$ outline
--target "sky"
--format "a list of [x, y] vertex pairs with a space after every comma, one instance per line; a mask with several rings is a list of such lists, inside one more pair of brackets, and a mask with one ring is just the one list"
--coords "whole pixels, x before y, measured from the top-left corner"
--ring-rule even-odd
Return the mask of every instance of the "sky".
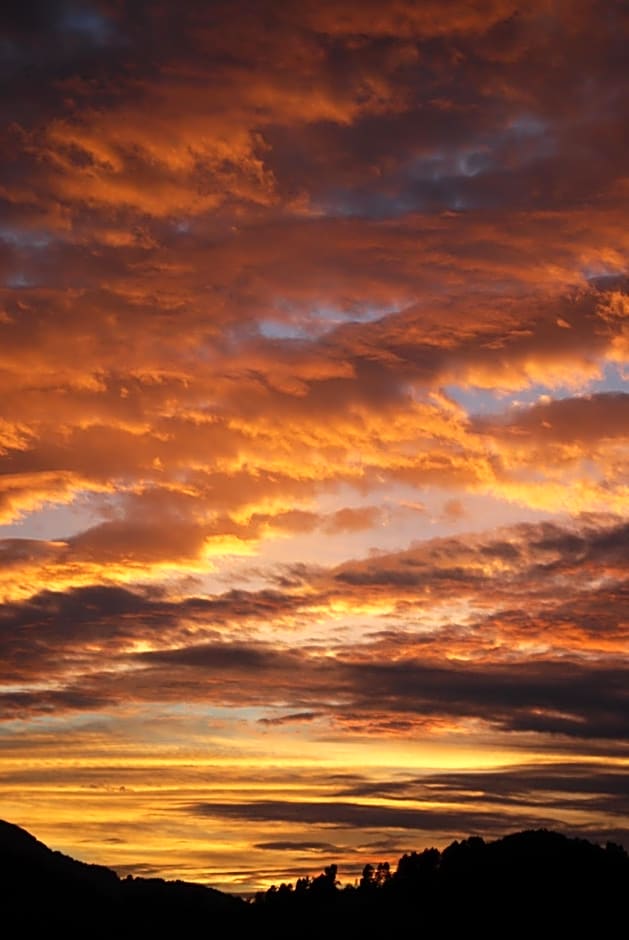
[[245, 893], [338, 863], [341, 882], [352, 882], [364, 865], [474, 834], [489, 837], [540, 825], [629, 848], [629, 234], [628, 5], [620, 0], [388, 0], [132, 0], [10, 0], [2, 5], [0, 42], [0, 814], [58, 850], [129, 873], [179, 877]]

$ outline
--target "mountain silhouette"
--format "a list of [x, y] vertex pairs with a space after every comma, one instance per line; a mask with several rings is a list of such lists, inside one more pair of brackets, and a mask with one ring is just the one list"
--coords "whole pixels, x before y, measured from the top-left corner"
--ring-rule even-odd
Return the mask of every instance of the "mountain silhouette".
[[[46, 936], [51, 932], [65, 937], [100, 938], [194, 936], [199, 923], [216, 926], [238, 919], [238, 914], [246, 905], [242, 899], [202, 885], [178, 881], [170, 882], [157, 878], [119, 878], [116, 873], [104, 866], [85, 863], [50, 849], [25, 830], [11, 823], [0, 821], [0, 934], [25, 938]], [[1, 929], [7, 922], [13, 926], [12, 933]]]
[[105, 866], [84, 863], [52, 850], [18, 826], [0, 820], [0, 930], [8, 937], [56, 937], [117, 940], [121, 938], [257, 937], [281, 940], [390, 938], [434, 935], [457, 938], [470, 933], [492, 938], [533, 934], [536, 940], [552, 936], [608, 936], [626, 930], [626, 906], [629, 895], [629, 857], [623, 848], [613, 843], [602, 846], [547, 830], [524, 831], [488, 843], [476, 836], [454, 842], [441, 851], [435, 848], [404, 854], [393, 870], [387, 861], [365, 865], [360, 880], [341, 886], [336, 864], [329, 864], [320, 875], [261, 891], [252, 903], [199, 884], [130, 877], [122, 879]]

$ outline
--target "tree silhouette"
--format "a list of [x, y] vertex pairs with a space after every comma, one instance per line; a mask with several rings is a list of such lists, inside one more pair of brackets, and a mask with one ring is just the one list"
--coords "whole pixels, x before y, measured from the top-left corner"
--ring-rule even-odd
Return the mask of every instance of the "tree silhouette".
[[591, 936], [606, 936], [624, 916], [629, 887], [629, 858], [622, 846], [609, 841], [604, 847], [544, 830], [520, 832], [489, 843], [476, 836], [454, 842], [441, 852], [435, 848], [403, 854], [393, 872], [387, 862], [365, 864], [359, 884], [339, 887], [337, 864], [327, 865], [317, 877], [299, 877], [294, 887], [286, 882], [257, 894], [253, 905], [197, 884], [130, 877], [121, 880], [107, 868], [81, 863], [48, 849], [23, 830], [0, 823], [0, 901], [6, 936], [18, 935], [12, 925], [19, 924], [19, 937], [52, 935], [71, 940], [82, 938], [133, 940], [210, 935], [260, 936], [283, 940], [388, 938], [403, 933], [433, 932], [447, 938], [477, 930], [489, 938], [524, 932], [545, 936], [581, 935], [589, 922], [597, 920]]

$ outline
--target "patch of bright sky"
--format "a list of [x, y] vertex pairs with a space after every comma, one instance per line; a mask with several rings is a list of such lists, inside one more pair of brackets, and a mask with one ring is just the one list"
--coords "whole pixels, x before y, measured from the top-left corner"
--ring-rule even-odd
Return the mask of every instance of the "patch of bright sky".
[[521, 165], [550, 154], [553, 147], [552, 138], [545, 123], [533, 115], [522, 115], [500, 130], [483, 136], [470, 145], [435, 151], [413, 159], [408, 167], [408, 174], [412, 179], [433, 181], [463, 177], [474, 177], [491, 171], [492, 166], [499, 165], [503, 162], [495, 157], [498, 151], [514, 143], [527, 144], [518, 151], [517, 163]]
[[262, 623], [254, 638], [259, 640], [293, 646], [298, 631], [300, 646], [315, 649], [326, 655], [330, 648], [345, 645], [355, 649], [361, 646], [368, 646], [384, 631], [394, 630], [404, 632], [416, 640], [437, 634], [442, 629], [453, 625], [464, 626], [487, 614], [487, 605], [482, 609], [469, 603], [467, 599], [449, 603], [444, 600], [432, 598], [430, 602], [406, 606], [402, 612], [395, 600], [379, 602], [377, 609], [362, 607], [355, 600], [343, 606], [325, 603], [319, 606], [305, 607], [294, 621]]
[[44, 540], [64, 540], [83, 531], [96, 523], [99, 516], [95, 508], [89, 505], [87, 498], [78, 497], [72, 504], [52, 506], [32, 512], [11, 524], [5, 525], [0, 525], [0, 539], [7, 538], [39, 539]]
[[595, 379], [590, 382], [587, 390], [589, 393], [612, 392], [629, 392], [629, 368], [620, 364], [610, 363], [605, 366], [601, 379]]
[[[455, 536], [471, 532], [486, 532], [496, 527], [556, 519], [563, 514], [533, 509], [488, 495], [454, 492], [436, 487], [420, 489], [404, 485], [383, 485], [381, 493], [372, 491], [362, 496], [349, 487], [339, 487], [336, 493], [321, 496], [315, 509], [322, 514], [331, 514], [341, 508], [362, 508], [374, 505], [381, 509], [381, 516], [374, 527], [358, 531], [328, 532], [321, 530], [281, 535], [275, 534], [261, 540], [257, 548], [258, 565], [253, 558], [232, 557], [216, 560], [216, 570], [202, 579], [202, 589], [212, 593], [233, 589], [255, 590], [277, 586], [274, 580], [279, 566], [292, 566], [297, 558], [300, 563], [316, 568], [337, 566], [351, 559], [363, 559], [374, 553], [403, 551], [414, 543], [440, 537]], [[460, 514], [447, 511], [454, 498], [460, 505]]]
[[316, 307], [305, 313], [303, 309], [287, 307], [280, 317], [263, 319], [258, 326], [259, 332], [267, 338], [285, 340], [305, 340], [323, 335], [346, 323], [362, 323], [375, 321], [397, 311], [395, 306], [382, 307], [366, 304], [362, 306], [356, 306], [349, 309], [324, 305]]
[[[45, 250], [53, 239], [46, 232], [26, 230], [0, 225], [0, 241], [10, 245], [19, 251], [20, 249], [29, 252]], [[36, 286], [36, 281], [23, 271], [18, 269], [8, 274], [4, 285], [11, 289], [18, 289]]]
[[328, 192], [318, 201], [313, 206], [315, 213], [332, 218], [353, 218], [382, 219], [395, 218], [423, 209], [421, 202], [414, 193], [412, 197], [402, 192], [379, 192], [335, 189]]
[[61, 689], [62, 685], [59, 680], [53, 680], [51, 681], [37, 681], [28, 683], [16, 682], [18, 683], [5, 682], [0, 682], [0, 696], [12, 693], [28, 693]]
[[47, 735], [58, 736], [62, 730], [70, 728], [74, 730], [85, 729], [102, 731], [111, 724], [115, 719], [101, 712], [92, 712], [87, 710], [74, 712], [70, 718], [67, 714], [56, 715], [32, 715], [23, 719], [19, 718], [3, 722], [0, 726], [0, 739], [8, 743], [13, 735], [19, 740], [24, 734], [26, 728], [33, 737], [42, 735], [42, 739]]
[[[215, 747], [231, 749], [231, 740], [236, 740], [240, 748], [243, 731], [243, 723], [250, 727], [250, 737], [256, 737], [261, 730], [260, 720], [269, 714], [269, 706], [226, 706], [186, 703], [168, 705], [145, 703], [135, 716], [124, 714], [124, 724], [119, 727], [120, 734], [132, 740], [137, 736], [155, 746], [175, 751], [198, 748], [212, 743]], [[183, 743], [177, 740], [178, 734], [183, 734]], [[115, 725], [115, 714], [111, 722]], [[250, 746], [256, 746], [252, 740]]]
[[47, 233], [42, 231], [26, 230], [17, 229], [7, 226], [0, 225], [0, 240], [8, 243], [20, 248], [38, 249], [47, 247], [51, 241], [51, 236]]
[[571, 398], [577, 395], [586, 395], [609, 392], [629, 392], [629, 376], [619, 363], [607, 363], [601, 371], [600, 377], [586, 382], [575, 392], [574, 386], [558, 386], [542, 384], [534, 384], [515, 393], [477, 388], [463, 388], [453, 385], [446, 386], [444, 390], [447, 395], [463, 407], [470, 414], [482, 415], [503, 413], [510, 408], [534, 405], [543, 395], [555, 399]]
[[491, 159], [486, 149], [468, 149], [464, 150], [445, 152], [437, 152], [414, 160], [409, 175], [412, 179], [434, 181], [456, 177], [474, 177], [489, 169], [491, 165]]
[[602, 258], [591, 257], [589, 261], [583, 268], [581, 272], [583, 276], [589, 283], [593, 287], [603, 290], [613, 289], [617, 282], [626, 278], [628, 273], [624, 257], [618, 253], [616, 263], [610, 263], [609, 252]]
[[18, 273], [13, 273], [6, 278], [5, 286], [11, 289], [16, 289], [32, 287], [36, 285], [36, 282], [29, 278], [22, 272], [16, 272]]
[[65, 11], [59, 23], [59, 29], [64, 32], [70, 32], [79, 34], [93, 43], [98, 45], [105, 44], [111, 36], [111, 23], [96, 9], [83, 5], [72, 7]]
[[401, 167], [384, 177], [381, 191], [358, 189], [336, 189], [328, 192], [316, 206], [317, 211], [329, 216], [380, 218], [395, 218], [410, 212], [446, 207], [456, 212], [472, 207], [473, 199], [456, 190], [456, 180], [464, 182], [478, 176], [489, 174], [496, 167], [504, 167], [503, 151], [512, 152], [511, 163], [515, 170], [551, 155], [556, 147], [547, 123], [534, 115], [522, 114], [507, 124], [464, 146], [445, 148], [413, 156]]

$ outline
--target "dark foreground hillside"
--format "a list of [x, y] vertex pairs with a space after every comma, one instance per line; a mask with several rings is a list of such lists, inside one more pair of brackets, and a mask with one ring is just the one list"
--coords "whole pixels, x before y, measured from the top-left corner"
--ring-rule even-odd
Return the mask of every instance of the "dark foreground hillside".
[[461, 937], [465, 935], [503, 937], [531, 935], [542, 937], [624, 935], [627, 931], [627, 905], [629, 901], [629, 856], [620, 846], [609, 843], [604, 847], [544, 830], [521, 832], [488, 843], [476, 837], [453, 843], [442, 851], [431, 849], [404, 855], [393, 869], [386, 863], [366, 866], [359, 884], [339, 887], [336, 865], [330, 865], [320, 875], [270, 889], [249, 902], [199, 885], [155, 879], [123, 879], [105, 867], [85, 864], [50, 850], [21, 828], [0, 821], [0, 932], [8, 937], [126, 938], [194, 937], [333, 938]]
[[218, 925], [237, 921], [246, 904], [239, 898], [196, 884], [137, 878], [119, 879], [114, 872], [103, 866], [86, 864], [49, 849], [23, 829], [0, 820], [0, 937], [30, 938], [67, 937], [101, 940], [128, 937], [184, 937], [211, 936]]

